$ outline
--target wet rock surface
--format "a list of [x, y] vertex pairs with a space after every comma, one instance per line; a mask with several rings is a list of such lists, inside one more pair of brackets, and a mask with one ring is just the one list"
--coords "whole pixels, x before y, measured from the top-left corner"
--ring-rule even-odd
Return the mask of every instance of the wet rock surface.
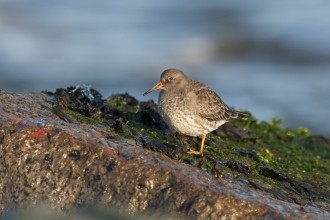
[[[187, 147], [198, 148], [200, 143], [198, 138], [188, 138], [169, 132], [156, 111], [157, 106], [152, 101], [142, 104], [135, 118], [121, 110], [104, 105], [100, 94], [92, 89], [72, 87], [67, 89], [60, 89], [54, 93], [40, 93], [18, 94], [0, 91], [0, 206], [1, 212], [39, 204], [45, 204], [53, 209], [66, 212], [83, 208], [97, 204], [102, 207], [114, 208], [131, 216], [143, 215], [152, 218], [168, 215], [172, 219], [217, 219], [221, 217], [229, 219], [305, 219], [330, 219], [329, 205], [323, 202], [307, 203], [299, 201], [296, 197], [287, 197], [290, 190], [302, 193], [306, 196], [330, 198], [327, 191], [315, 190], [316, 186], [297, 180], [261, 164], [258, 168], [252, 168], [239, 161], [218, 161], [211, 152], [205, 152], [205, 157], [198, 162], [186, 160], [182, 162], [171, 159], [186, 151]], [[252, 169], [270, 178], [282, 179], [288, 191], [276, 190], [258, 181], [222, 175], [222, 167], [233, 169], [242, 174], [250, 174]], [[155, 131], [159, 130], [166, 131], [165, 142], [161, 142], [140, 133], [128, 126], [127, 121], [137, 120]], [[64, 112], [66, 107], [92, 118], [108, 119], [110, 126], [82, 124]], [[225, 127], [219, 132], [223, 136], [255, 142], [255, 140], [238, 128], [232, 129]], [[256, 156], [254, 151], [243, 150], [239, 153], [249, 157]], [[214, 162], [210, 172], [200, 167], [210, 161]], [[124, 96], [117, 95], [120, 99], [133, 100], [128, 94]], [[305, 140], [312, 143], [318, 137]], [[208, 140], [208, 145], [212, 147], [212, 141]]]

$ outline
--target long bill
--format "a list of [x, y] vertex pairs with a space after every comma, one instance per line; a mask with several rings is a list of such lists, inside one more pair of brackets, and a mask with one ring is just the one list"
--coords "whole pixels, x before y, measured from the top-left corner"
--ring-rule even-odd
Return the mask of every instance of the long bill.
[[155, 90], [163, 88], [163, 86], [162, 82], [157, 83], [154, 87], [153, 87], [143, 94], [143, 96], [144, 96], [154, 91]]

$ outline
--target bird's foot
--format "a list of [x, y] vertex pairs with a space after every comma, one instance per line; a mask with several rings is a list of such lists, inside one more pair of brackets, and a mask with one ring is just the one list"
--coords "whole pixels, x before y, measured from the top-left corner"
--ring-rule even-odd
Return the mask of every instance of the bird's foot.
[[186, 149], [189, 150], [187, 152], [188, 154], [199, 155], [203, 156], [203, 151], [195, 151], [190, 149]]

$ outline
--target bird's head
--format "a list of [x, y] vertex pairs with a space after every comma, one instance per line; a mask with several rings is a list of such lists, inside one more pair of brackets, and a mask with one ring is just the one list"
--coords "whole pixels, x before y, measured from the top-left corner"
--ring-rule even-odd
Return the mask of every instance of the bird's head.
[[170, 91], [173, 92], [182, 90], [186, 84], [188, 84], [189, 79], [188, 78], [183, 72], [177, 69], [172, 68], [166, 70], [161, 74], [160, 81], [153, 87], [143, 94], [144, 95], [145, 95], [158, 89], [162, 89], [166, 91]]

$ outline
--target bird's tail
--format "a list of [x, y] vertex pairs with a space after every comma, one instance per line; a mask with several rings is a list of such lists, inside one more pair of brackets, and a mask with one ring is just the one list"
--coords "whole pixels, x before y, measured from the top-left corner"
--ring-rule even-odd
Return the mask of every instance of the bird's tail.
[[246, 113], [238, 111], [234, 109], [232, 109], [232, 114], [231, 116], [232, 120], [236, 120], [241, 119], [245, 120], [248, 119], [248, 118], [250, 115]]

